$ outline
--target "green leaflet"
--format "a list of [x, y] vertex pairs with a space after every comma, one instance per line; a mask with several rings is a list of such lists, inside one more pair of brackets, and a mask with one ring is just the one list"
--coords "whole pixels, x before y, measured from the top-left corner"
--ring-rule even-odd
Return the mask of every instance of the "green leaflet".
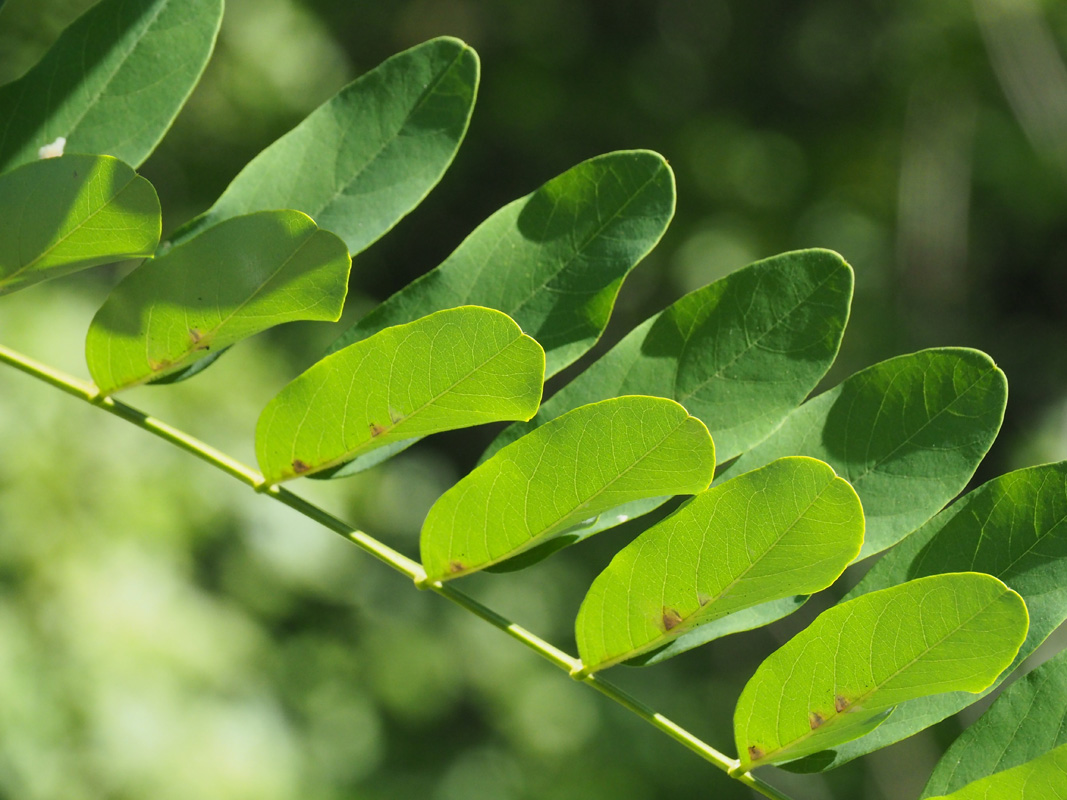
[[592, 585], [581, 606], [576, 623], [576, 640], [586, 674], [659, 648], [657, 661], [682, 651], [667, 646], [685, 632], [742, 609], [792, 595], [812, 593], [828, 587], [857, 555], [863, 542], [863, 512], [855, 492], [824, 463], [804, 457], [788, 457], [742, 475], [699, 494], [666, 519], [652, 527], [617, 554]]
[[102, 0], [69, 26], [37, 65], [21, 78], [0, 88], [0, 172], [37, 159], [39, 148], [65, 136], [67, 153], [106, 153], [138, 167], [153, 151], [198, 81], [212, 51], [222, 16], [223, 0]]
[[116, 287], [91, 322], [86, 344], [86, 356], [91, 376], [104, 395], [171, 375], [238, 341], [279, 324], [296, 320], [336, 321], [341, 314], [351, 262], [343, 242], [329, 232], [320, 230], [310, 218], [297, 211], [270, 211], [232, 219], [157, 258], [146, 261]]
[[422, 562], [429, 581], [445, 580], [480, 570], [541, 546], [570, 544], [587, 536], [580, 523], [603, 511], [642, 497], [697, 493], [709, 486], [714, 470], [714, 446], [705, 426], [676, 403], [663, 398], [631, 396], [580, 407], [535, 430], [480, 465], [438, 499], [423, 524], [421, 539]]
[[[963, 732], [939, 761], [923, 792], [924, 798], [951, 793], [971, 783], [1037, 759], [1054, 748], [1062, 750], [1067, 743], [1067, 652], [1062, 652], [1006, 688], [983, 715]], [[1067, 797], [1067, 783], [1063, 783], [1064, 792], [1058, 797]], [[1033, 794], [1034, 799], [1057, 795]], [[1062, 765], [1067, 769], [1067, 761], [1059, 760]], [[991, 792], [990, 797], [1004, 796]]]
[[[475, 101], [480, 67], [475, 51], [457, 39], [442, 36], [395, 55], [350, 84], [248, 163], [209, 210], [174, 233], [176, 243], [228, 218], [264, 209], [291, 208], [303, 211], [344, 240], [353, 256], [380, 238], [425, 198], [451, 163], [466, 132]], [[428, 309], [401, 321], [406, 322], [436, 309]]]
[[1067, 796], [1067, 745], [1063, 745], [1037, 758], [1015, 767], [989, 776], [947, 796], [944, 800], [1064, 800]]
[[586, 352], [599, 338], [607, 324], [621, 283], [628, 273], [658, 242], [674, 214], [675, 197], [673, 173], [661, 155], [647, 151], [622, 151], [602, 155], [578, 164], [529, 195], [505, 206], [482, 223], [442, 264], [392, 296], [347, 332], [332, 346], [333, 350], [372, 335], [379, 330], [443, 308], [466, 303], [478, 304], [504, 311], [541, 343], [546, 352], [546, 376], [552, 376]]
[[959, 348], [930, 349], [888, 360], [861, 371], [795, 410], [769, 438], [743, 455], [725, 471], [726, 475], [739, 474], [785, 455], [804, 455], [823, 460], [854, 487], [862, 501], [867, 525], [861, 559], [892, 546], [920, 526], [963, 489], [994, 440], [1003, 418], [1007, 388], [1005, 377], [988, 356], [975, 350]]
[[[1067, 617], [1067, 461], [1019, 470], [996, 478], [964, 496], [886, 554], [848, 595], [848, 599], [917, 577], [972, 569], [994, 575], [1020, 594], [1027, 604], [1031, 626], [1012, 668], [1029, 656]], [[961, 710], [979, 698], [967, 694], [949, 694], [911, 701], [900, 706], [889, 721], [871, 736], [793, 766], [801, 771], [831, 768], [913, 734]]]
[[[438, 267], [397, 292], [339, 338], [330, 351], [361, 340], [390, 325], [399, 324], [440, 309], [468, 302], [504, 311], [541, 343], [546, 352], [546, 376], [551, 376], [586, 352], [604, 332], [623, 278], [658, 242], [674, 212], [674, 177], [662, 156], [646, 151], [624, 151], [599, 156], [575, 166], [526, 197], [509, 204], [486, 220]], [[358, 472], [405, 448], [399, 444], [387, 451], [354, 461], [337, 473], [338, 477]]]
[[161, 221], [159, 201], [151, 184], [118, 159], [102, 156], [73, 155], [32, 162], [0, 176], [0, 296], [38, 282], [116, 260], [150, 255], [159, 241]]
[[848, 317], [853, 283], [852, 269], [837, 254], [824, 250], [806, 250], [783, 254], [755, 263], [689, 294], [634, 329], [612, 349], [543, 404], [534, 420], [509, 426], [488, 448], [485, 458], [536, 427], [580, 405], [625, 394], [644, 394], [671, 397], [707, 424], [715, 440], [718, 460], [727, 461], [761, 441], [802, 401], [824, 375], [835, 358]]
[[827, 610], [809, 626], [764, 661], [744, 689], [736, 707], [734, 724], [742, 771], [765, 764], [787, 762], [864, 735], [877, 726], [896, 705], [912, 698], [949, 691], [979, 692], [989, 686], [1014, 657], [1027, 632], [1027, 611], [1022, 598], [994, 577], [971, 572], [935, 575], [867, 594]]
[[543, 386], [544, 351], [507, 316], [495, 310], [469, 306], [442, 311], [402, 326], [396, 326], [324, 358], [285, 387], [263, 410], [256, 429], [256, 454], [265, 478], [271, 483], [334, 468], [377, 447], [439, 432], [491, 422], [528, 418], [536, 412]]

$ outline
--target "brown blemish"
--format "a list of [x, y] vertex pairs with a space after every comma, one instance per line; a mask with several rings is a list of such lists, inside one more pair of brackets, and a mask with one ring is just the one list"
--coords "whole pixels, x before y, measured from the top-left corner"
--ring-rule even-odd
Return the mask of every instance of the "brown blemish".
[[173, 362], [165, 359], [157, 360], [149, 358], [148, 363], [149, 368], [154, 372], [159, 372], [171, 366]]
[[763, 758], [765, 754], [762, 749], [755, 745], [749, 745], [747, 750], [750, 761], [757, 761]]
[[847, 710], [851, 705], [851, 701], [841, 695], [836, 695], [834, 703], [835, 709], [839, 714]]
[[810, 728], [813, 730], [817, 729], [825, 723], [826, 719], [820, 712], [812, 711], [808, 714]]
[[452, 573], [457, 573], [463, 571], [465, 567], [461, 562], [457, 560], [449, 561], [449, 571]]
[[211, 345], [203, 341], [203, 333], [197, 328], [188, 328], [190, 340], [195, 349], [209, 350]]
[[698, 596], [698, 602], [700, 607], [704, 607], [710, 603], [712, 598], [710, 596], [700, 593]]
[[370, 432], [372, 437], [376, 437], [380, 436], [386, 432], [386, 428], [373, 422], [372, 421], [369, 425]]
[[293, 469], [296, 474], [301, 474], [306, 472], [311, 469], [311, 466], [305, 462], [299, 459], [294, 459], [291, 465]]
[[682, 622], [682, 618], [678, 611], [672, 608], [664, 607], [662, 611], [661, 623], [664, 631], [669, 631]]

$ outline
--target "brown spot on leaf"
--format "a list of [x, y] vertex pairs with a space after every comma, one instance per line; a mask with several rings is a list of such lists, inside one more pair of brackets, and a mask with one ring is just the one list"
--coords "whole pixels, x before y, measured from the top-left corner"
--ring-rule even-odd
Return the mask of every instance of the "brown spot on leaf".
[[151, 370], [155, 372], [161, 371], [171, 366], [173, 362], [169, 360], [163, 359], [155, 360], [157, 359], [148, 359], [148, 365]]
[[291, 465], [295, 473], [299, 474], [304, 473], [311, 469], [311, 466], [305, 462], [299, 459], [294, 459]]
[[750, 761], [757, 761], [763, 758], [765, 754], [762, 749], [755, 745], [750, 745], [747, 749]]
[[451, 573], [455, 573], [463, 571], [465, 567], [461, 562], [457, 560], [449, 561], [449, 570]]
[[202, 340], [204, 337], [202, 332], [197, 328], [193, 327], [188, 329], [191, 343], [195, 349], [210, 350], [210, 344]]
[[826, 719], [820, 712], [812, 711], [809, 714], [809, 724], [812, 730], [817, 729], [825, 723]]
[[661, 621], [664, 631], [669, 631], [682, 622], [682, 618], [678, 611], [672, 608], [664, 607], [662, 611], [662, 616]]
[[698, 602], [701, 608], [707, 605], [711, 602], [712, 597], [702, 593], [698, 593]]
[[386, 432], [386, 428], [373, 422], [372, 421], [369, 425], [370, 432], [372, 437], [376, 437], [380, 436]]
[[851, 701], [841, 695], [836, 695], [834, 703], [835, 709], [839, 714], [847, 710], [851, 704]]

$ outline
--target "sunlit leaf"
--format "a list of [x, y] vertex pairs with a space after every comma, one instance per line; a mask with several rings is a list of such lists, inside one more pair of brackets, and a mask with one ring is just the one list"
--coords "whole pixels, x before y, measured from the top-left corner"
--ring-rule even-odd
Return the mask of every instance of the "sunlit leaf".
[[351, 262], [343, 242], [298, 211], [271, 211], [232, 219], [140, 266], [116, 287], [93, 319], [87, 338], [86, 355], [90, 373], [101, 391], [107, 394], [174, 374], [236, 342], [281, 323], [298, 320], [336, 321], [341, 314]]
[[[475, 101], [480, 67], [475, 51], [457, 39], [442, 36], [395, 55], [350, 84], [248, 163], [209, 210], [176, 232], [172, 240], [178, 242], [222, 220], [260, 210], [294, 208], [312, 216], [320, 226], [339, 235], [354, 255], [372, 244], [422, 201], [444, 174], [465, 135]], [[396, 322], [406, 322], [435, 309]]]
[[741, 694], [735, 713], [735, 736], [743, 771], [764, 764], [785, 762], [829, 748], [871, 732], [897, 704], [917, 697], [949, 691], [979, 692], [989, 686], [1014, 657], [1027, 633], [1027, 612], [1022, 598], [992, 576], [969, 572], [931, 576], [865, 595], [831, 608], [762, 663]]
[[616, 346], [544, 403], [533, 421], [511, 425], [490, 445], [487, 456], [545, 422], [582, 404], [627, 394], [646, 394], [674, 398], [708, 426], [715, 440], [718, 459], [726, 462], [763, 439], [806, 397], [834, 362], [848, 316], [853, 284], [852, 269], [835, 253], [824, 250], [806, 250], [780, 255], [755, 263], [687, 295], [627, 334]]
[[581, 606], [576, 623], [576, 637], [585, 672], [592, 672], [655, 650], [656, 662], [682, 651], [671, 646], [681, 634], [742, 609], [797, 594], [809, 594], [829, 586], [858, 553], [863, 539], [863, 515], [859, 500], [852, 488], [822, 462], [800, 456], [780, 459], [699, 494], [666, 519], [652, 527], [617, 554], [606, 569], [595, 579]]
[[[883, 557], [847, 597], [854, 597], [914, 578], [946, 572], [973, 570], [994, 575], [1020, 594], [1027, 604], [1030, 617], [1029, 633], [1014, 662], [1015, 667], [1027, 657], [1067, 618], [1067, 462], [1016, 470], [988, 482], [951, 505]], [[963, 709], [977, 699], [973, 694], [957, 693], [913, 700], [900, 706], [889, 721], [870, 736], [793, 766], [800, 769], [827, 769], [916, 733]], [[1010, 669], [989, 690], [1010, 674]]]
[[944, 800], [1064, 800], [1067, 796], [1067, 745], [1063, 745], [1033, 760], [982, 779], [944, 797]]
[[[626, 151], [603, 155], [577, 165], [526, 197], [509, 204], [481, 224], [443, 264], [393, 295], [335, 342], [330, 351], [370, 336], [387, 326], [402, 323], [434, 311], [469, 302], [507, 312], [542, 344], [546, 352], [546, 376], [550, 376], [588, 351], [605, 329], [623, 279], [659, 240], [674, 212], [674, 177], [662, 156], [646, 151]], [[379, 459], [374, 455], [352, 461], [339, 474], [350, 474], [373, 466]], [[398, 444], [390, 453], [404, 449]]]
[[769, 438], [741, 456], [723, 474], [730, 477], [786, 455], [805, 455], [823, 460], [854, 487], [862, 500], [866, 521], [866, 533], [861, 558], [893, 546], [936, 513], [965, 486], [992, 443], [1001, 425], [1008, 389], [1004, 375], [984, 353], [959, 347], [926, 350], [884, 361], [859, 372], [795, 410]]
[[17, 81], [0, 87], [0, 171], [38, 159], [38, 150], [64, 137], [66, 153], [98, 153], [111, 155], [138, 167], [155, 148], [195, 86], [211, 54], [222, 17], [223, 0], [101, 0], [67, 28], [38, 64]]
[[[1037, 759], [1056, 747], [1063, 751], [1067, 744], [1067, 651], [1061, 653], [1008, 686], [983, 715], [962, 733], [939, 761], [924, 790], [923, 798], [952, 793], [971, 783]], [[979, 797], [999, 798], [1009, 796], [993, 792]], [[1061, 785], [1065, 791], [1057, 796], [1067, 798], [1067, 781]], [[1053, 795], [1033, 794], [1033, 798], [1058, 797]], [[1061, 753], [1056, 762], [1067, 768]]]
[[543, 390], [544, 350], [503, 313], [479, 307], [462, 307], [439, 312], [405, 325], [393, 327], [324, 358], [285, 387], [263, 410], [256, 431], [256, 456], [269, 483], [333, 469], [369, 450], [438, 432], [504, 420], [529, 418], [536, 410]]
[[541, 343], [546, 352], [546, 376], [551, 376], [584, 354], [604, 332], [623, 278], [658, 243], [674, 212], [674, 179], [664, 158], [649, 151], [622, 151], [599, 156], [577, 165], [529, 195], [505, 206], [480, 225], [442, 264], [388, 299], [339, 339], [332, 349], [363, 339], [382, 328], [466, 302], [503, 310]]
[[422, 562], [429, 580], [444, 580], [480, 570], [547, 544], [562, 545], [586, 538], [582, 523], [603, 511], [642, 497], [698, 493], [709, 485], [714, 469], [714, 446], [705, 426], [676, 403], [663, 398], [634, 396], [613, 399], [579, 408], [548, 423], [504, 449], [463, 478], [435, 503], [423, 524], [421, 540]]
[[6, 294], [34, 283], [112, 261], [150, 255], [158, 243], [161, 223], [159, 203], [153, 186], [122, 162], [111, 157], [75, 155], [29, 163], [0, 176], [0, 294]]

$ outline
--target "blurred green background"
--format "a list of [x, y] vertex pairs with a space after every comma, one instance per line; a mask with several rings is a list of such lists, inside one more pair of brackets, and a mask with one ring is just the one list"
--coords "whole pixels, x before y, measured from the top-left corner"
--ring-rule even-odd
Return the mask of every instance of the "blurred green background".
[[[1012, 392], [1004, 431], [975, 480], [1067, 455], [1067, 4], [1051, 0], [404, 0], [230, 0], [214, 61], [169, 135], [142, 171], [159, 189], [168, 231], [209, 205], [246, 161], [345, 83], [401, 49], [440, 34], [460, 35], [480, 51], [484, 74], [472, 126], [455, 164], [423, 205], [355, 263], [350, 305], [340, 325], [293, 324], [235, 348], [213, 369], [177, 387], [136, 389], [128, 399], [249, 462], [258, 409], [372, 304], [438, 263], [488, 214], [586, 157], [614, 149], [648, 147], [667, 155], [678, 175], [679, 213], [660, 247], [631, 275], [599, 353], [637, 322], [688, 291], [758, 258], [809, 245], [837, 249], [856, 267], [857, 287], [851, 323], [830, 384], [877, 360], [932, 345], [967, 345], [987, 350], [1008, 374]], [[114, 798], [493, 799], [750, 797], [706, 764], [473, 618], [410, 585], [351, 546], [159, 441], [9, 370], [0, 386], [0, 798]], [[421, 520], [433, 500], [471, 466], [494, 430], [437, 436], [371, 472], [340, 482], [304, 482], [298, 490], [414, 557]], [[730, 714], [742, 684], [762, 657], [834, 599], [829, 595], [771, 628], [722, 640], [649, 671], [625, 670], [613, 677], [713, 743], [730, 750]], [[464, 588], [532, 629], [573, 650], [570, 622], [592, 577], [639, 528], [631, 525], [513, 576], [473, 576]], [[91, 316], [129, 264], [82, 274], [0, 300], [0, 341], [83, 376], [82, 341]], [[768, 775], [800, 800], [915, 798], [942, 749], [977, 712], [971, 710], [917, 737], [824, 776]], [[0, 13], [0, 83], [20, 76], [90, 0], [8, 0]]]

